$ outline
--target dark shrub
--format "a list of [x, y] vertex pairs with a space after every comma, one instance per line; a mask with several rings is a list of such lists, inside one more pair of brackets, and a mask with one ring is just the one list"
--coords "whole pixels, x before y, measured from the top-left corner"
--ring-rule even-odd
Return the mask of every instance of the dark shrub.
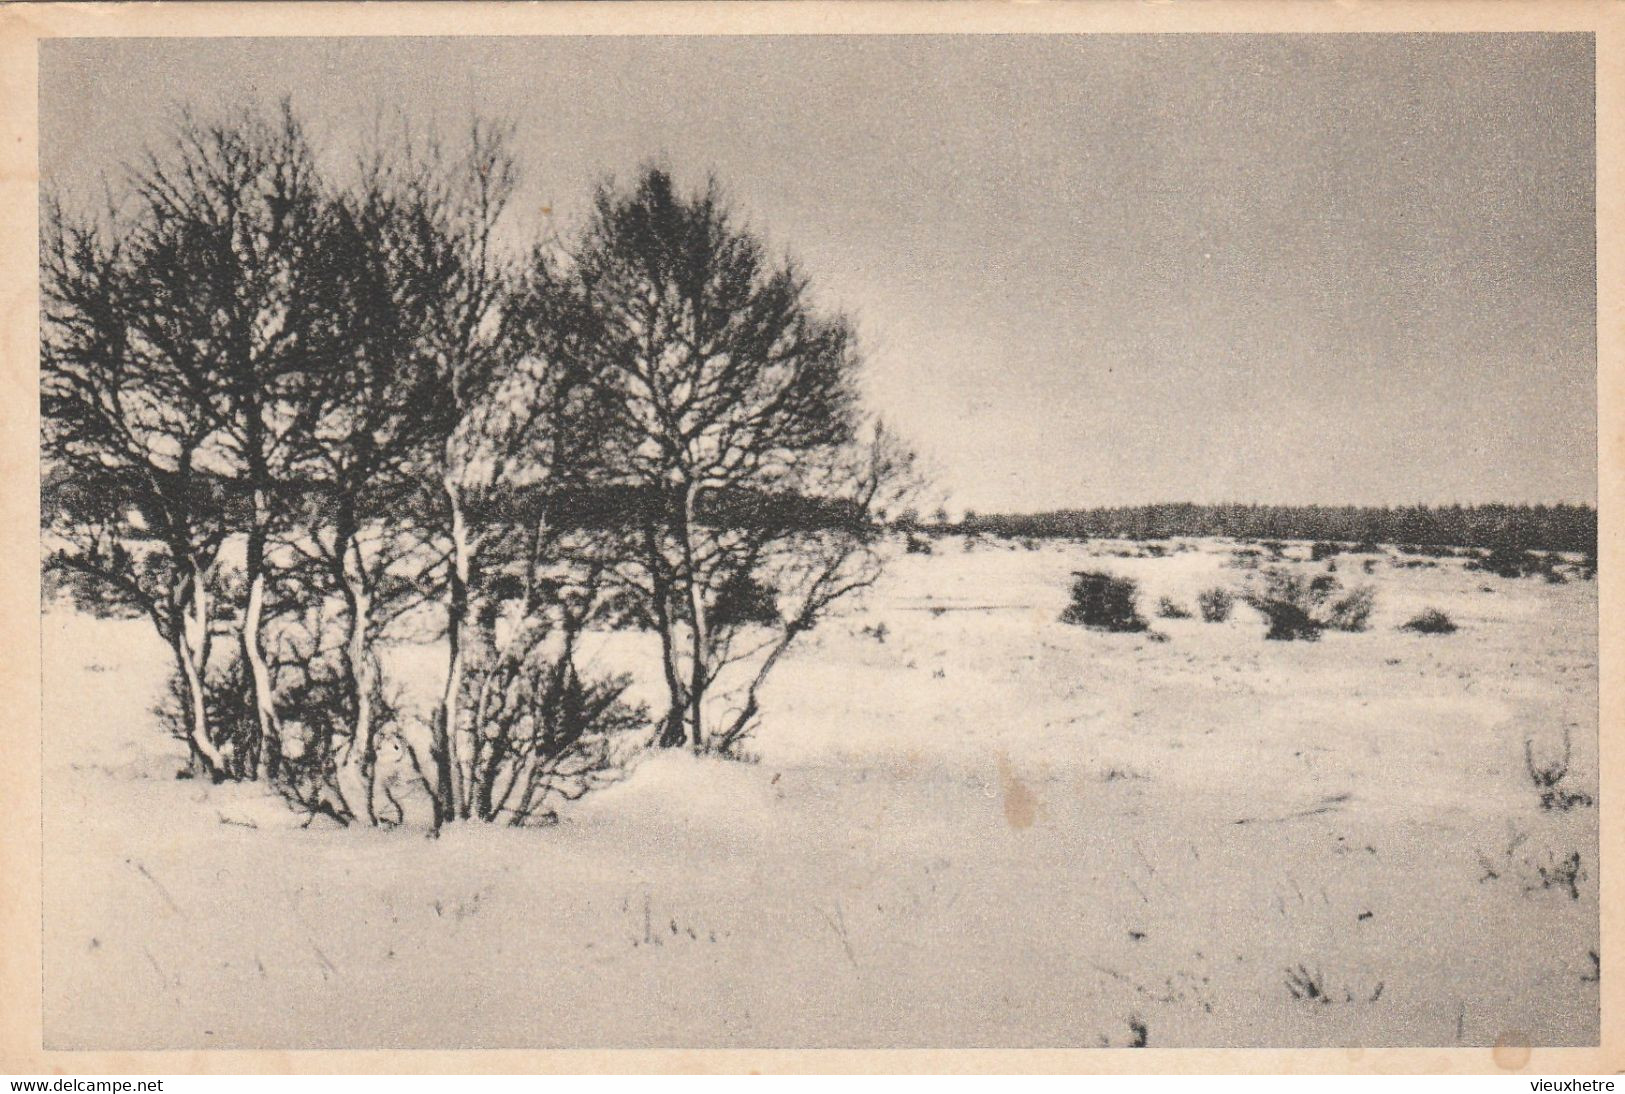
[[1249, 598], [1249, 604], [1265, 615], [1269, 625], [1266, 635], [1266, 639], [1287, 641], [1294, 640], [1314, 641], [1318, 640], [1325, 625], [1312, 617], [1307, 610], [1297, 604], [1282, 600], [1266, 601], [1255, 601]]
[[1336, 543], [1323, 541], [1314, 543], [1311, 548], [1311, 561], [1322, 561], [1333, 557], [1343, 552], [1343, 545]]
[[1572, 750], [1572, 743], [1570, 731], [1565, 726], [1562, 737], [1563, 745], [1561, 757], [1544, 764], [1537, 763], [1534, 756], [1533, 741], [1525, 737], [1525, 752], [1526, 768], [1534, 785], [1541, 794], [1541, 805], [1544, 810], [1567, 812], [1576, 807], [1593, 805], [1593, 799], [1586, 793], [1569, 789], [1561, 785], [1569, 773]]
[[[343, 825], [356, 819], [345, 799], [335, 758], [354, 716], [354, 700], [335, 661], [319, 655], [276, 666], [279, 705], [283, 711], [283, 755], [277, 789], [289, 806], [312, 819], [323, 815]], [[374, 676], [371, 701], [374, 738], [379, 743], [399, 730], [404, 723], [397, 696], [387, 690], [381, 673]], [[296, 712], [298, 717], [290, 718], [287, 712]]]
[[[241, 777], [257, 763], [258, 723], [248, 679], [240, 658], [231, 653], [224, 667], [210, 669], [204, 681], [205, 704], [211, 735], [228, 762], [228, 768], [223, 774], [236, 778]], [[154, 709], [160, 721], [178, 741], [188, 740], [190, 719], [188, 690], [180, 671], [171, 674], [168, 688]]]
[[1240, 548], [1232, 550], [1230, 559], [1225, 564], [1230, 567], [1240, 569], [1258, 569], [1263, 554], [1255, 548]]
[[1428, 608], [1402, 625], [1400, 629], [1420, 634], [1439, 635], [1455, 633], [1459, 628], [1447, 614], [1437, 608]]
[[1374, 593], [1369, 587], [1355, 588], [1339, 599], [1333, 600], [1341, 587], [1335, 578], [1322, 574], [1308, 580], [1301, 574], [1275, 568], [1263, 573], [1261, 582], [1248, 591], [1245, 598], [1248, 604], [1263, 615], [1270, 624], [1266, 638], [1273, 640], [1316, 640], [1324, 630], [1331, 628], [1348, 631], [1364, 630], [1374, 605]]
[[1158, 616], [1165, 619], [1190, 619], [1192, 614], [1188, 608], [1165, 596], [1159, 599], [1157, 611]]
[[930, 541], [925, 538], [911, 533], [906, 538], [905, 545], [906, 553], [911, 554], [931, 555], [933, 551]]
[[1342, 631], [1357, 633], [1365, 630], [1374, 607], [1375, 591], [1369, 586], [1363, 586], [1352, 590], [1345, 596], [1334, 602], [1327, 620], [1329, 626]]
[[1452, 547], [1427, 544], [1404, 544], [1399, 546], [1401, 553], [1408, 555], [1421, 556], [1434, 559], [1458, 557], [1460, 553]]
[[1587, 876], [1581, 865], [1582, 860], [1579, 852], [1573, 852], [1559, 863], [1553, 855], [1552, 866], [1536, 865], [1543, 889], [1555, 889], [1568, 892], [1572, 900], [1578, 900], [1580, 896], [1579, 882], [1585, 880]]
[[1514, 547], [1502, 545], [1466, 564], [1466, 569], [1486, 571], [1504, 578], [1514, 579], [1543, 572], [1549, 564], [1530, 552]]
[[618, 780], [625, 774], [626, 750], [621, 743], [649, 725], [649, 711], [626, 697], [632, 681], [626, 674], [582, 677], [568, 643], [563, 651], [550, 647], [551, 626], [532, 617], [487, 661], [470, 667], [464, 681], [464, 709], [469, 711], [474, 735], [473, 777], [467, 791], [471, 812], [485, 821], [501, 820], [515, 826], [556, 821], [556, 807]]
[[1138, 586], [1134, 580], [1099, 571], [1075, 572], [1071, 593], [1071, 601], [1060, 616], [1062, 622], [1115, 632], [1139, 632], [1147, 629], [1147, 623], [1138, 613]]
[[775, 625], [781, 621], [775, 593], [749, 573], [734, 573], [718, 590], [711, 612], [711, 621], [718, 626], [733, 626], [747, 624]]
[[1204, 621], [1211, 623], [1225, 622], [1230, 616], [1234, 601], [1232, 593], [1222, 587], [1212, 587], [1200, 593], [1198, 597], [1198, 606]]

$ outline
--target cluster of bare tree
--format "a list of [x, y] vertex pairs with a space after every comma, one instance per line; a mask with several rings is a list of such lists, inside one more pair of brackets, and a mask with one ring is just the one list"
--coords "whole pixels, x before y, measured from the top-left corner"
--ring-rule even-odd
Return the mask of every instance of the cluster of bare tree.
[[[128, 188], [107, 212], [85, 216], [48, 201], [42, 245], [42, 388], [46, 581], [99, 608], [144, 613], [175, 655], [175, 723], [201, 776], [268, 780], [305, 808], [370, 825], [391, 818], [377, 791], [377, 755], [386, 740], [413, 758], [440, 824], [460, 818], [522, 823], [599, 783], [640, 728], [661, 745], [732, 751], [758, 722], [762, 684], [788, 648], [842, 597], [876, 580], [882, 524], [917, 486], [911, 455], [858, 405], [859, 358], [849, 323], [812, 307], [804, 278], [734, 220], [714, 185], [687, 195], [660, 169], [599, 189], [587, 225], [571, 239], [526, 244], [503, 220], [518, 180], [508, 131], [479, 123], [457, 147], [405, 137], [377, 142], [341, 180], [325, 170], [287, 106], [277, 116], [182, 122], [172, 143], [130, 171]], [[592, 676], [577, 665], [580, 636], [609, 627], [636, 627], [657, 636], [666, 710], [652, 713], [627, 701], [628, 676]], [[378, 654], [393, 638], [429, 627], [449, 651], [436, 709], [412, 728]]]

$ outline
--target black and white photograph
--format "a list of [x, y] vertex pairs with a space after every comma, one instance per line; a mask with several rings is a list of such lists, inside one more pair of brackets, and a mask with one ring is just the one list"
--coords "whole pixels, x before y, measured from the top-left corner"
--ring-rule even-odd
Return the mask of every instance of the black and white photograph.
[[356, 30], [54, 35], [37, 43], [37, 297], [20, 309], [37, 352], [37, 461], [8, 489], [38, 493], [38, 592], [37, 731], [41, 1049], [62, 1052], [369, 1050], [1469, 1049], [1512, 1069], [1545, 1050], [1603, 1046], [1605, 760], [1600, 552], [1599, 397], [1598, 34], [1579, 29], [986, 33], [869, 30], [607, 33], [397, 33], [381, 15]]

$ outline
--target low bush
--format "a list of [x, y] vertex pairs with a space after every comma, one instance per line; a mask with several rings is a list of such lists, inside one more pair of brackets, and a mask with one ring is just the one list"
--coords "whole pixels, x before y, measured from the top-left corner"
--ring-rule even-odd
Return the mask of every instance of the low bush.
[[1230, 558], [1223, 564], [1228, 567], [1237, 569], [1254, 570], [1258, 569], [1263, 556], [1260, 551], [1254, 548], [1240, 548], [1232, 550]]
[[1345, 596], [1333, 602], [1327, 624], [1335, 629], [1356, 634], [1365, 630], [1375, 605], [1375, 590], [1369, 586], [1362, 586], [1352, 590]]
[[1375, 592], [1369, 587], [1355, 588], [1338, 598], [1342, 587], [1335, 577], [1324, 573], [1307, 580], [1302, 574], [1282, 569], [1272, 569], [1262, 573], [1261, 578], [1245, 595], [1245, 602], [1264, 616], [1270, 625], [1265, 638], [1272, 640], [1317, 640], [1326, 628], [1357, 632], [1365, 629], [1375, 603]]
[[1540, 795], [1541, 806], [1543, 810], [1566, 812], [1578, 806], [1590, 806], [1594, 802], [1588, 793], [1569, 789], [1561, 785], [1569, 774], [1572, 751], [1572, 738], [1566, 726], [1562, 735], [1562, 756], [1544, 764], [1536, 762], [1532, 738], [1525, 737], [1525, 751], [1526, 771]]
[[1536, 575], [1550, 570], [1550, 562], [1526, 550], [1510, 546], [1499, 546], [1486, 553], [1481, 553], [1466, 563], [1466, 569], [1489, 572], [1501, 577], [1511, 579]]
[[1192, 615], [1191, 611], [1171, 598], [1164, 596], [1158, 602], [1157, 614], [1160, 618], [1169, 619], [1189, 619]]
[[[354, 716], [354, 701], [334, 660], [317, 656], [293, 666], [277, 666], [279, 700], [285, 711], [298, 711], [298, 720], [283, 720], [283, 755], [277, 789], [287, 804], [305, 817], [307, 824], [322, 815], [344, 826], [358, 820], [358, 811], [364, 811], [364, 791], [347, 781], [337, 758], [346, 751], [350, 723]], [[405, 725], [398, 694], [387, 690], [381, 674], [373, 677], [370, 707], [375, 744], [398, 734]], [[375, 796], [374, 807], [384, 804]]]
[[1397, 547], [1401, 553], [1406, 555], [1421, 556], [1434, 559], [1459, 557], [1460, 552], [1452, 547], [1426, 544], [1402, 544]]
[[1221, 587], [1211, 587], [1198, 594], [1198, 605], [1203, 621], [1210, 623], [1218, 623], [1226, 621], [1230, 616], [1234, 602], [1234, 595], [1229, 591]]
[[1550, 857], [1551, 866], [1537, 864], [1536, 869], [1539, 875], [1542, 889], [1555, 889], [1568, 893], [1572, 900], [1580, 900], [1580, 883], [1589, 877], [1582, 866], [1581, 854], [1577, 851], [1558, 861], [1554, 855]]
[[1436, 608], [1428, 608], [1415, 616], [1401, 626], [1400, 630], [1429, 635], [1441, 635], [1455, 633], [1459, 628], [1446, 613]]
[[[229, 655], [224, 667], [211, 667], [204, 680], [204, 701], [213, 740], [226, 760], [227, 768], [218, 775], [237, 779], [255, 771], [258, 761], [258, 725], [248, 678], [240, 657]], [[152, 712], [176, 740], [188, 741], [191, 718], [189, 693], [183, 675], [176, 670]], [[191, 778], [196, 772], [190, 767], [180, 774]]]
[[1288, 600], [1267, 600], [1250, 598], [1247, 603], [1266, 616], [1269, 626], [1265, 636], [1269, 640], [1290, 641], [1294, 640], [1317, 641], [1324, 629], [1324, 624], [1312, 617], [1306, 609]]
[[626, 745], [650, 724], [648, 710], [628, 697], [632, 678], [623, 674], [582, 676], [575, 663], [572, 634], [558, 635], [546, 620], [531, 617], [523, 620], [502, 646], [465, 671], [462, 709], [466, 712], [475, 753], [467, 759], [472, 776], [467, 791], [467, 813], [480, 819], [518, 826], [555, 821], [556, 807], [616, 781], [624, 775], [631, 748]]
[[1062, 622], [1114, 632], [1140, 632], [1147, 629], [1147, 623], [1138, 612], [1138, 586], [1135, 581], [1102, 571], [1083, 571], [1074, 573], [1070, 602], [1060, 616]]

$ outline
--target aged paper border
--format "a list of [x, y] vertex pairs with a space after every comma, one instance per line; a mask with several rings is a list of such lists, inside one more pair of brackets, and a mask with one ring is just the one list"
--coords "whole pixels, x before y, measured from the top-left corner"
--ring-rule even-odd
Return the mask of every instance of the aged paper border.
[[1506, 31], [1588, 31], [1597, 34], [1598, 382], [1601, 621], [1618, 616], [1624, 550], [1619, 509], [1625, 495], [1625, 140], [1625, 0], [1436, 0], [1318, 3], [1296, 0], [1222, 0], [1186, 5], [1146, 0], [952, 0], [937, 4], [894, 0], [745, 0], [741, 2], [475, 3], [266, 3], [20, 4], [0, 8], [0, 615], [5, 627], [0, 667], [0, 934], [0, 1072], [19, 1075], [118, 1073], [719, 1072], [1479, 1073], [1594, 1074], [1625, 1072], [1625, 878], [1618, 869], [1625, 847], [1625, 750], [1620, 739], [1622, 624], [1600, 634], [1601, 784], [1602, 1044], [1599, 1048], [1191, 1050], [1030, 1050], [244, 1051], [67, 1052], [42, 1049], [40, 632], [38, 627], [37, 152], [37, 47], [42, 38], [120, 36], [362, 36], [584, 34], [698, 34]]

